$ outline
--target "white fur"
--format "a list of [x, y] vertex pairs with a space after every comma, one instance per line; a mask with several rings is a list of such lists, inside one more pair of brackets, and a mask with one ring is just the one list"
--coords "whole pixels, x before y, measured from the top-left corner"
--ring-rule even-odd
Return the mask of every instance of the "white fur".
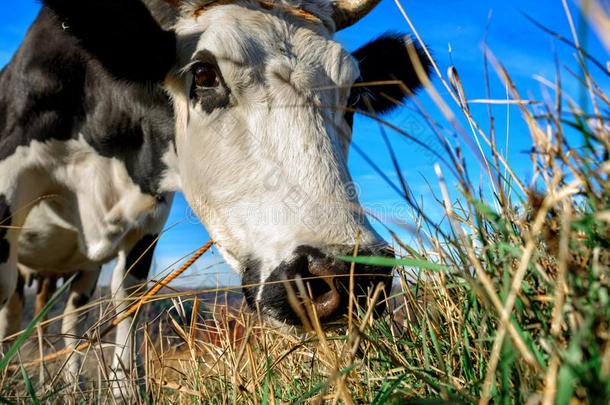
[[[0, 312], [0, 339], [18, 331], [22, 304], [14, 293], [17, 279], [17, 257], [22, 271], [48, 275], [64, 275], [80, 271], [84, 273], [71, 288], [62, 323], [62, 332], [65, 336], [66, 346], [74, 347], [78, 341], [70, 336], [78, 336], [83, 328], [73, 304], [73, 297], [90, 294], [96, 283], [101, 265], [121, 252], [124, 256], [144, 235], [159, 234], [167, 217], [171, 203], [171, 195], [167, 195], [167, 203], [160, 204], [153, 198], [141, 192], [140, 188], [131, 180], [123, 163], [117, 159], [102, 157], [81, 138], [76, 140], [62, 141], [33, 142], [29, 145], [19, 147], [15, 153], [0, 163], [0, 187], [14, 202], [10, 208], [14, 214], [9, 239], [12, 251], [10, 261], [0, 265], [0, 289], [11, 300]], [[132, 277], [126, 276], [124, 266], [116, 271], [129, 282], [115, 286], [113, 297], [117, 307], [125, 297], [125, 289], [133, 284]], [[73, 354], [66, 369], [71, 379], [79, 374], [80, 359], [78, 354]], [[120, 326], [116, 339], [117, 347], [125, 345], [124, 327]], [[124, 351], [117, 348], [117, 358]], [[167, 184], [173, 181], [163, 179]], [[168, 154], [167, 161], [173, 160]]]
[[[356, 61], [331, 38], [333, 32], [322, 24], [309, 22], [278, 10], [262, 10], [257, 3], [239, 1], [235, 4], [214, 6], [199, 16], [183, 17], [176, 25], [179, 52], [176, 73], [169, 77], [166, 84], [175, 102], [178, 157], [183, 189], [191, 206], [204, 223], [228, 262], [242, 272], [245, 259], [256, 259], [261, 265], [261, 282], [281, 262], [289, 259], [298, 245], [320, 246], [352, 245], [358, 237], [363, 245], [382, 242], [366, 219], [362, 219], [358, 199], [349, 193], [351, 179], [347, 169], [345, 144], [350, 132], [343, 118], [343, 111], [351, 86], [359, 73]], [[188, 67], [200, 50], [215, 54], [223, 78], [231, 92], [231, 106], [208, 114], [188, 99], [192, 79]]]

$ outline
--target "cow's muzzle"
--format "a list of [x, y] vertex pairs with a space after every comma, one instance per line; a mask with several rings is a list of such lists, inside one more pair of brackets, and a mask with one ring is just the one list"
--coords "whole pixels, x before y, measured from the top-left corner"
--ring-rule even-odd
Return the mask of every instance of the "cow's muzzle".
[[[300, 246], [295, 251], [292, 259], [283, 263], [274, 270], [261, 286], [244, 288], [247, 300], [251, 307], [278, 321], [293, 325], [311, 324], [312, 317], [316, 317], [323, 323], [337, 320], [348, 312], [350, 295], [355, 305], [351, 306], [354, 312], [360, 309], [366, 309], [373, 304], [376, 315], [384, 311], [386, 294], [391, 287], [391, 268], [360, 264], [352, 264], [338, 258], [342, 256], [351, 256], [355, 248], [347, 246], [326, 248], [324, 253], [321, 249], [308, 246]], [[358, 250], [358, 256], [393, 256], [391, 250], [386, 247], [364, 248]], [[379, 287], [378, 300], [374, 304], [370, 299]]]

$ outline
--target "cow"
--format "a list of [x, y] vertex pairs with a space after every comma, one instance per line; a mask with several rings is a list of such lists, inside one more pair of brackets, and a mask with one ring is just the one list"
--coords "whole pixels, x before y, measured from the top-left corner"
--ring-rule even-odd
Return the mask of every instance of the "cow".
[[[227, 262], [241, 275], [246, 302], [271, 322], [298, 327], [304, 322], [291, 298], [303, 295], [300, 279], [307, 285], [307, 292], [321, 323], [338, 319], [346, 312], [348, 297], [346, 285], [351, 266], [337, 257], [353, 254], [357, 245], [359, 255], [392, 255], [391, 250], [370, 224], [352, 187], [347, 161], [354, 111], [362, 110], [373, 115], [389, 112], [421, 85], [415, 68], [429, 69], [421, 50], [398, 34], [383, 35], [351, 54], [332, 38], [337, 31], [357, 22], [375, 6], [378, 0], [310, 0], [277, 2], [261, 0], [183, 1], [172, 28], [164, 27], [140, 0], [43, 0], [44, 8], [17, 55], [0, 77], [0, 137], [0, 218], [6, 218], [0, 238], [0, 304], [9, 300], [16, 286], [19, 236], [28, 202], [52, 193], [68, 196], [68, 210], [77, 216], [78, 252], [92, 262], [120, 254], [126, 236], [168, 200], [167, 195], [180, 190], [205, 226]], [[376, 286], [391, 283], [391, 269], [367, 265], [354, 266], [355, 294], [362, 296]], [[115, 356], [113, 371], [119, 381], [134, 363], [125, 350]]]
[[[118, 311], [126, 304], [126, 298], [147, 279], [156, 241], [169, 212], [173, 196], [172, 175], [164, 159], [171, 155], [174, 133], [173, 112], [166, 94], [159, 86], [134, 86], [126, 88], [81, 48], [76, 40], [66, 33], [52, 11], [43, 7], [12, 60], [0, 73], [0, 305], [0, 340], [20, 330], [25, 280], [36, 276], [43, 285], [56, 277], [77, 273], [66, 301], [61, 329], [67, 347], [76, 347], [83, 323], [78, 310], [87, 304], [94, 290], [102, 264], [116, 258], [111, 281], [112, 298]], [[131, 363], [132, 346], [130, 333], [133, 319], [128, 319], [117, 327], [112, 367], [117, 382], [124, 378], [125, 369], [122, 365]], [[159, 0], [147, 0], [147, 5], [161, 25], [168, 26], [176, 12]], [[74, 353], [69, 359], [66, 369], [68, 379], [73, 382], [81, 373], [80, 357]]]

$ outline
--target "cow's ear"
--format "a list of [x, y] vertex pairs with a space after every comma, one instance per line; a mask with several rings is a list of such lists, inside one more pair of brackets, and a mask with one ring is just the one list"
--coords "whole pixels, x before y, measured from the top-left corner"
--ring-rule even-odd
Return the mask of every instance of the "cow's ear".
[[[364, 111], [372, 110], [376, 113], [383, 114], [398, 106], [397, 101], [401, 102], [411, 93], [415, 92], [421, 85], [412, 60], [409, 54], [408, 47], [413, 47], [420, 63], [427, 76], [430, 68], [430, 63], [428, 58], [417, 44], [413, 43], [407, 35], [394, 33], [388, 33], [370, 42], [353, 53], [360, 67], [360, 77], [352, 89], [350, 98], [352, 107]], [[391, 84], [381, 85], [375, 83], [399, 80], [402, 84]], [[371, 83], [370, 87], [367, 83]]]
[[64, 30], [78, 39], [82, 47], [101, 63], [111, 74], [120, 79], [138, 82], [161, 82], [174, 64], [176, 51], [175, 37], [174, 33], [163, 30], [140, 0], [43, 0], [43, 4], [53, 12]]

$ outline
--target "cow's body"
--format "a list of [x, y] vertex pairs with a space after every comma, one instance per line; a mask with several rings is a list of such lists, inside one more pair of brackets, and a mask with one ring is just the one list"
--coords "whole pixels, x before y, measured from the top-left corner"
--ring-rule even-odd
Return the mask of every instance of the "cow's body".
[[[0, 73], [0, 218], [4, 228], [0, 229], [0, 303], [11, 301], [0, 313], [0, 339], [18, 331], [22, 296], [16, 290], [18, 282], [18, 262], [23, 271], [52, 276], [81, 272], [72, 287], [62, 328], [66, 336], [78, 335], [76, 309], [86, 303], [94, 288], [102, 265], [113, 258], [118, 258], [113, 277], [113, 295], [118, 303], [127, 296], [130, 287], [146, 280], [156, 239], [167, 217], [176, 183], [168, 166], [173, 154], [173, 117], [167, 96], [159, 86], [127, 85], [113, 78], [68, 35], [50, 11], [43, 8], [13, 59]], [[117, 334], [117, 357], [128, 362], [131, 349], [127, 343], [128, 320]], [[70, 372], [77, 375], [79, 364], [75, 356], [70, 365]], [[67, 338], [68, 345], [76, 343]]]

